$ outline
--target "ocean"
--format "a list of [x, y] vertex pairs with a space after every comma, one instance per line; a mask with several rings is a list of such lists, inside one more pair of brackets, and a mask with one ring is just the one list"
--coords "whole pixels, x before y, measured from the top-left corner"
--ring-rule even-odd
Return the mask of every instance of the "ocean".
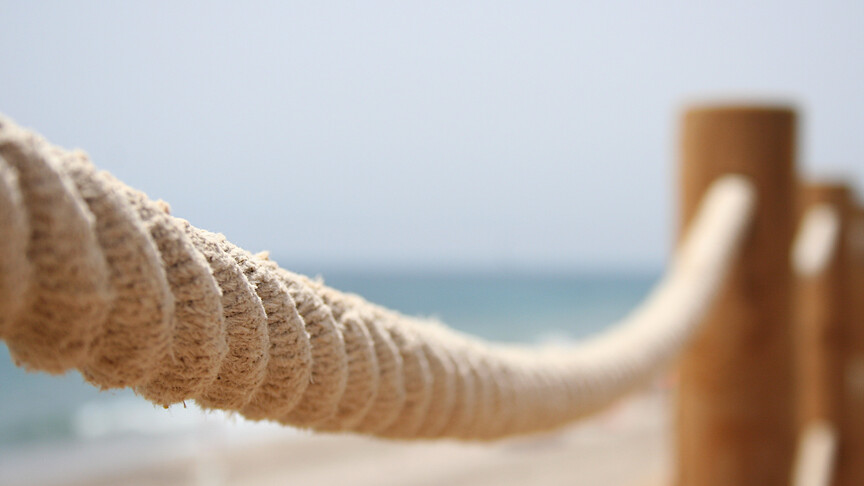
[[[434, 317], [454, 328], [493, 341], [527, 344], [576, 340], [600, 331], [623, 317], [644, 298], [659, 275], [651, 272], [636, 272], [561, 274], [498, 274], [329, 272], [325, 274], [325, 283], [337, 289], [357, 293], [371, 301], [411, 315]], [[201, 427], [227, 429], [264, 427], [223, 414], [198, 410], [193, 403], [173, 406], [166, 410], [149, 403], [128, 390], [100, 391], [84, 382], [75, 371], [62, 376], [26, 372], [14, 366], [5, 345], [0, 345], [0, 457], [5, 451], [97, 443], [119, 438], [171, 436], [200, 432]]]

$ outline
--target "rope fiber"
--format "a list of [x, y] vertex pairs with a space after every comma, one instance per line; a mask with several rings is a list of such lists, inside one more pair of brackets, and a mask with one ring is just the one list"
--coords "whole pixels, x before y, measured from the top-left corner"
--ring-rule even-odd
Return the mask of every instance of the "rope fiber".
[[252, 254], [231, 244], [222, 235], [210, 233], [171, 215], [167, 204], [153, 200], [94, 167], [84, 152], [63, 150], [0, 116], [0, 306], [0, 334], [17, 366], [55, 374], [77, 368], [88, 382], [103, 389], [129, 387], [155, 404], [166, 405], [193, 398], [203, 408], [230, 410], [249, 418], [326, 431], [352, 431], [394, 438], [450, 438], [485, 440], [552, 429], [595, 411], [643, 383], [672, 360], [688, 340], [719, 287], [751, 219], [755, 199], [749, 182], [738, 176], [727, 176], [713, 184], [665, 276], [645, 302], [620, 324], [593, 339], [568, 347], [523, 347], [492, 344], [425, 319], [407, 317], [280, 268], [264, 254]]

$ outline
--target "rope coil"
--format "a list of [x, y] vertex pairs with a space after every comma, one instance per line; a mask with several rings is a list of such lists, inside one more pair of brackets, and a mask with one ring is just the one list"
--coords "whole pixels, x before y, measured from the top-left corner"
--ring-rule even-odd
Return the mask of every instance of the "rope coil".
[[751, 185], [734, 175], [715, 182], [667, 274], [646, 302], [614, 329], [587, 342], [566, 348], [526, 348], [491, 344], [426, 320], [407, 317], [280, 268], [265, 255], [251, 255], [223, 238], [170, 215], [166, 204], [153, 201], [94, 167], [83, 152], [63, 150], [0, 117], [0, 273], [0, 333], [17, 365], [53, 374], [77, 368], [89, 382], [102, 388], [130, 387], [155, 404], [165, 405], [193, 398], [202, 407], [231, 410], [251, 418], [328, 431], [346, 430], [397, 438], [434, 438], [488, 439], [552, 429], [598, 409], [643, 382], [672, 359], [695, 330], [700, 316], [715, 295], [751, 218], [754, 201]]

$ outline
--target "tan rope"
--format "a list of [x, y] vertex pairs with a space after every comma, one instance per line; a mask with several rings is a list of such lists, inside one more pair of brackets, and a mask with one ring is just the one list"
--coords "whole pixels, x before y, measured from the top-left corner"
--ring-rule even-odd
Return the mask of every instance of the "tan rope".
[[[112, 190], [114, 182], [108, 174], [95, 172], [83, 152], [67, 153], [54, 150], [55, 154], [94, 217], [94, 231], [110, 273], [110, 282], [114, 295], [114, 302], [105, 321], [103, 332], [94, 336], [89, 352], [89, 360], [80, 368], [87, 381], [105, 387], [124, 387], [147, 381], [154, 376], [156, 363], [163, 361], [168, 353], [172, 338], [174, 303], [158, 253], [148, 239], [142, 222], [135, 211], [122, 199], [122, 195]], [[143, 347], [139, 343], [151, 343]]]
[[407, 317], [278, 267], [263, 254], [255, 255], [169, 214], [167, 205], [150, 199], [95, 168], [82, 152], [62, 150], [0, 117], [0, 298], [0, 335], [18, 366], [55, 373], [78, 368], [91, 383], [104, 388], [130, 387], [161, 406], [193, 398], [203, 407], [236, 411], [247, 417], [328, 431], [346, 430], [396, 438], [436, 438], [488, 439], [549, 429], [570, 422], [611, 402], [661, 369], [683, 346], [718, 287], [750, 219], [754, 199], [748, 182], [734, 176], [715, 183], [668, 273], [645, 303], [614, 329], [577, 346], [535, 348], [495, 345], [457, 332], [433, 321]]
[[16, 171], [5, 162], [4, 158], [0, 155], [0, 235], [0, 306], [0, 339], [9, 335], [9, 322], [14, 322], [27, 301], [27, 293], [31, 280], [31, 268], [26, 253], [28, 240], [30, 232], [28, 219], [23, 205], [22, 196], [18, 190], [18, 176]]
[[[95, 235], [93, 217], [68, 176], [58, 169], [61, 162], [48, 145], [37, 137], [11, 127], [7, 130], [4, 122], [4, 129], [0, 134], [0, 156], [16, 171], [18, 193], [27, 218], [26, 259], [32, 269], [32, 279], [18, 284], [26, 287], [22, 305], [17, 309], [16, 318], [7, 323], [5, 339], [12, 353], [27, 367], [55, 373], [85, 365], [91, 343], [106, 319], [113, 299], [108, 267]], [[20, 238], [21, 228], [13, 227], [4, 232], [4, 238]], [[11, 315], [4, 309], [2, 314]]]
[[799, 276], [816, 276], [823, 272], [830, 263], [834, 254], [838, 251], [841, 220], [836, 208], [826, 203], [818, 203], [807, 209], [803, 216], [792, 245], [792, 267]]
[[799, 441], [795, 461], [793, 465], [792, 486], [829, 486], [833, 481], [838, 443], [838, 435], [836, 430], [830, 423], [822, 421], [814, 421], [803, 428]]
[[[225, 323], [225, 333], [228, 350], [220, 368], [214, 385], [196, 400], [202, 407], [235, 410], [248, 410], [249, 415], [254, 415], [255, 405], [260, 399], [255, 392], [266, 390], [273, 386], [262, 386], [269, 381], [279, 381], [294, 378], [297, 384], [295, 389], [301, 393], [305, 380], [298, 378], [299, 372], [309, 368], [301, 363], [279, 372], [280, 354], [277, 350], [282, 334], [272, 331], [273, 343], [271, 347], [271, 334], [268, 330], [268, 313], [274, 322], [273, 327], [279, 327], [284, 320], [278, 308], [273, 308], [274, 302], [268, 299], [266, 306], [244, 272], [248, 267], [234, 260], [235, 253], [223, 236], [203, 231], [196, 231], [189, 225], [185, 225], [186, 232], [196, 249], [206, 256], [217, 285], [221, 290], [221, 302]], [[252, 281], [259, 287], [263, 287], [253, 274]], [[299, 394], [295, 392], [281, 399], [287, 400]], [[302, 336], [302, 329], [296, 328], [294, 333]], [[285, 389], [293, 388], [286, 384]], [[282, 306], [289, 307], [287, 302]]]

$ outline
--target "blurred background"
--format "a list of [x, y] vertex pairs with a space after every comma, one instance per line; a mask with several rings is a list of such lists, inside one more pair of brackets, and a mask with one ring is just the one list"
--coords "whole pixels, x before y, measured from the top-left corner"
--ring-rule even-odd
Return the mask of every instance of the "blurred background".
[[[450, 325], [489, 339], [525, 343], [579, 339], [615, 321], [641, 300], [663, 269], [674, 235], [677, 123], [682, 106], [705, 100], [751, 100], [793, 103], [800, 111], [799, 165], [812, 174], [842, 176], [860, 188], [864, 182], [864, 5], [860, 2], [513, 2], [19, 2], [0, 0], [0, 112], [62, 146], [85, 148], [96, 163], [130, 185], [171, 203], [173, 213], [253, 251], [269, 250], [273, 258], [289, 270], [322, 276], [328, 284], [410, 314], [435, 315]], [[128, 391], [97, 392], [74, 373], [63, 377], [27, 374], [13, 366], [4, 345], [0, 347], [0, 483], [65, 483], [91, 479], [110, 462], [112, 475], [151, 462], [221, 444], [239, 444], [274, 436], [295, 441], [312, 440], [304, 433], [197, 411], [194, 405], [157, 409]], [[210, 485], [227, 481], [200, 466], [188, 481]]]

